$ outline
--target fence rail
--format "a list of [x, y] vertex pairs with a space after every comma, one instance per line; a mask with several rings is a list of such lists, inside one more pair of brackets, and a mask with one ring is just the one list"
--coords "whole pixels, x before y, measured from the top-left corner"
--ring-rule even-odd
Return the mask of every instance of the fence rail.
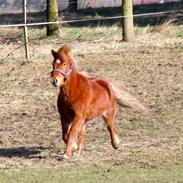
[[[96, 18], [78, 19], [74, 20], [64, 20], [52, 22], [43, 22], [31, 23], [27, 23], [26, 18], [26, 5], [24, 5], [24, 23], [16, 24], [1, 24], [0, 27], [1, 28], [21, 27], [24, 27], [24, 39], [25, 51], [26, 59], [29, 59], [28, 44], [28, 40], [27, 27], [30, 26], [37, 26], [53, 24], [60, 24], [71, 23], [84, 22], [95, 21], [110, 20], [121, 19], [127, 17], [140, 17], [156, 15], [171, 14], [181, 12], [183, 12], [183, 9], [172, 10], [166, 11], [155, 12], [149, 13], [136, 14], [129, 16], [114, 16], [110, 17]], [[26, 2], [26, 0], [23, 1]]]
[[[111, 17], [95, 18], [82, 19], [70, 20], [64, 20], [52, 22], [42, 22], [32, 23], [12, 24], [6, 24], [0, 25], [0, 28], [17, 27], [32, 26], [46, 25], [53, 24], [57, 24], [74, 23], [80, 22], [95, 21], [110, 20], [117, 19], [121, 19], [127, 17], [132, 17], [130, 16], [113, 16]], [[131, 15], [134, 17], [141, 17], [146, 16], [159, 15], [173, 13], [183, 12], [183, 9], [179, 9], [181, 10], [174, 10], [158, 12], [149, 13], [137, 14]]]

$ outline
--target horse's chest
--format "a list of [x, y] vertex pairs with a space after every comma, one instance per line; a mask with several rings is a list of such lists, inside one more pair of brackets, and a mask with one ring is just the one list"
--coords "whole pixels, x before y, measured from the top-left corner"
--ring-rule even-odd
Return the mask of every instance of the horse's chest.
[[59, 112], [62, 118], [63, 118], [68, 121], [72, 121], [73, 120], [75, 116], [75, 112], [73, 108], [69, 103], [64, 97], [58, 97], [57, 105], [58, 107]]

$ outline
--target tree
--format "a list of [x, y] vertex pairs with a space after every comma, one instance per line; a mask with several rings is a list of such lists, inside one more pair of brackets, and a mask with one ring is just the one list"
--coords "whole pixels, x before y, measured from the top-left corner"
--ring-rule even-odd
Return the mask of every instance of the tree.
[[122, 12], [123, 16], [126, 16], [123, 19], [122, 25], [123, 29], [123, 34], [122, 32], [123, 38], [123, 40], [129, 42], [133, 42], [135, 38], [134, 33], [133, 15], [133, 0], [123, 0], [122, 3]]
[[[55, 22], [59, 20], [58, 9], [58, 5], [57, 0], [47, 0], [47, 21], [50, 22]], [[48, 24], [47, 27], [47, 36], [59, 36], [60, 33], [59, 28], [59, 24], [57, 23], [53, 23], [55, 24]]]
[[69, 0], [69, 5], [68, 9], [70, 12], [77, 11], [77, 1], [79, 0]]

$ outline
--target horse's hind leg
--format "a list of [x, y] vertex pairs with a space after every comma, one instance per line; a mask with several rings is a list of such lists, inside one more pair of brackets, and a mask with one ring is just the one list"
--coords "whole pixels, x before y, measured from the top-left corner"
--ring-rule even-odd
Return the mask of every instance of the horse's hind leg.
[[116, 128], [115, 119], [116, 113], [116, 109], [115, 107], [109, 110], [104, 112], [103, 117], [103, 118], [106, 123], [108, 130], [110, 133], [111, 139], [111, 143], [114, 149], [117, 149], [119, 147], [120, 141], [117, 136], [116, 131], [117, 131]]

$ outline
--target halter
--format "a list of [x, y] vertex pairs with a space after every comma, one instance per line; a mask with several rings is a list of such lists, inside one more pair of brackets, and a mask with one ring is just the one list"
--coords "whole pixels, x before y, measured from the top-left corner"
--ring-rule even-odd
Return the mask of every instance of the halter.
[[67, 72], [61, 71], [63, 70], [56, 68], [58, 69], [54, 69], [52, 72], [51, 70], [51, 73], [58, 72], [63, 76], [64, 76], [64, 79], [67, 79], [71, 74], [73, 70], [73, 64], [71, 64], [69, 70]]

